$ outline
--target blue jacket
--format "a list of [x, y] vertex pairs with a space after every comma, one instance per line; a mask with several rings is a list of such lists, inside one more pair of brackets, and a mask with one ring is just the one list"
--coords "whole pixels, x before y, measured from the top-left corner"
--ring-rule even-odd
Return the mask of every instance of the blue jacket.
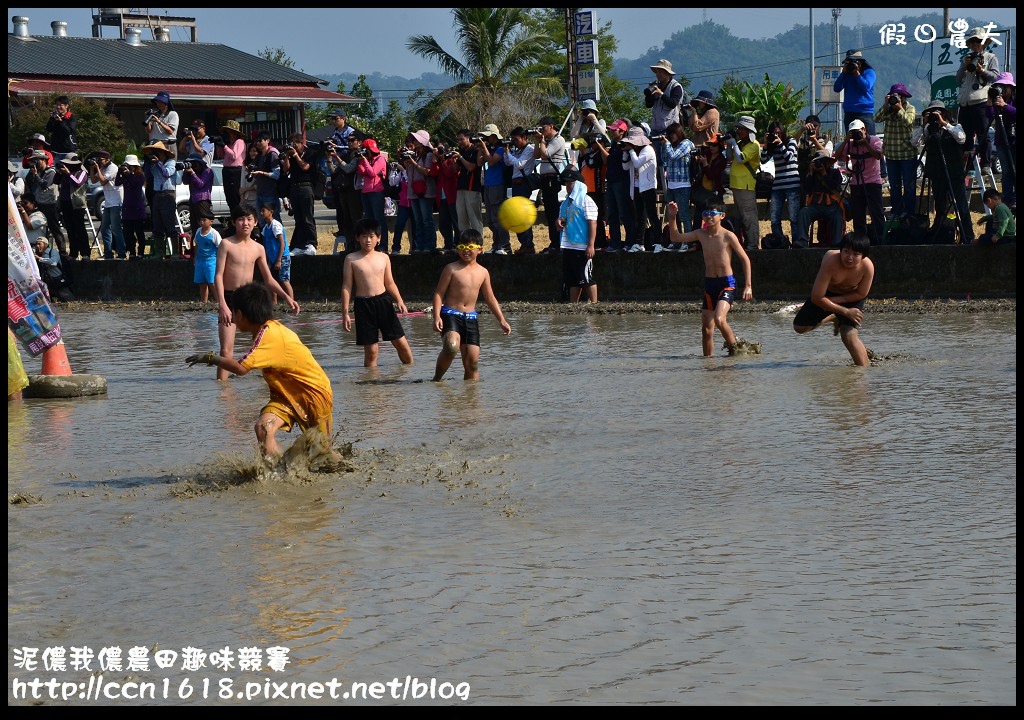
[[873, 114], [875, 110], [874, 103], [874, 92], [876, 73], [872, 68], [868, 67], [859, 75], [840, 73], [834, 84], [835, 92], [844, 91], [843, 108], [844, 112], [867, 113]]

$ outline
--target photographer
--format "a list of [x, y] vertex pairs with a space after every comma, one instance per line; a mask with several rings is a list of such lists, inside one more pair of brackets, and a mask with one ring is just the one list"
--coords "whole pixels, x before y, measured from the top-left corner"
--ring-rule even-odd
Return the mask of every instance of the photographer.
[[[439, 169], [437, 177], [437, 194], [436, 205], [438, 216], [438, 227], [446, 253], [455, 254], [455, 246], [460, 235], [457, 216], [457, 189], [460, 164], [458, 160], [459, 154], [458, 149], [438, 143], [436, 147], [436, 155], [439, 160]], [[402, 242], [402, 232], [409, 226], [410, 247], [413, 246], [412, 210], [408, 200], [408, 179], [402, 166], [396, 162], [392, 164], [399, 169], [399, 194], [394, 233], [392, 239], [392, 254], [399, 254]]]
[[868, 135], [875, 135], [874, 113], [875, 109], [874, 92], [876, 73], [864, 57], [860, 51], [848, 50], [842, 66], [842, 70], [833, 85], [834, 92], [844, 92], [842, 105], [844, 115], [843, 124], [846, 128], [855, 120], [862, 120]]
[[[49, 158], [43, 150], [35, 150], [25, 162], [28, 162], [28, 173], [25, 178], [26, 194], [32, 193], [37, 203], [39, 211], [42, 212], [59, 251], [63, 254], [67, 252], [67, 247], [65, 235], [61, 230], [59, 204], [59, 185], [56, 174], [56, 168], [49, 164]], [[76, 253], [71, 257], [77, 257]]]
[[790, 137], [782, 123], [776, 120], [772, 122], [766, 133], [764, 147], [761, 152], [761, 164], [767, 163], [769, 159], [773, 159], [775, 171], [769, 202], [771, 232], [778, 238], [783, 238], [782, 225], [783, 205], [787, 205], [790, 222], [791, 237], [795, 238], [799, 231], [799, 213], [802, 207], [801, 176], [798, 169], [796, 140]]
[[356, 154], [357, 160], [357, 174], [362, 180], [361, 200], [362, 204], [362, 216], [373, 218], [381, 225], [380, 236], [378, 243], [380, 252], [387, 252], [389, 239], [386, 213], [385, 190], [389, 163], [387, 155], [381, 151], [375, 139], [367, 138], [362, 141], [360, 149]]
[[132, 260], [138, 260], [144, 253], [146, 241], [145, 232], [146, 210], [145, 177], [141, 163], [136, 155], [130, 153], [118, 169], [115, 183], [122, 191], [121, 217], [125, 242], [125, 248]]
[[[422, 129], [409, 133], [406, 138], [406, 151], [402, 153], [399, 160], [405, 169], [408, 177], [408, 195], [414, 221], [414, 233], [415, 243], [412, 253], [428, 253], [436, 250], [437, 236], [433, 216], [436, 193], [436, 176], [441, 168], [435, 157], [428, 132]], [[462, 219], [460, 214], [459, 226], [463, 231]]]
[[[675, 202], [677, 206], [676, 228], [688, 233], [692, 230], [691, 195], [692, 179], [690, 175], [691, 158], [696, 151], [694, 144], [686, 137], [685, 128], [678, 122], [669, 124], [662, 142], [664, 146], [662, 152], [665, 158], [666, 183], [665, 204]], [[602, 231], [599, 225], [598, 234]], [[679, 249], [667, 247], [666, 242], [666, 249]]]
[[61, 213], [68, 235], [70, 250], [73, 257], [80, 254], [83, 258], [89, 258], [91, 254], [90, 242], [86, 229], [87, 195], [88, 174], [83, 167], [83, 164], [76, 153], [68, 153], [62, 161], [58, 161], [56, 177], [60, 188], [59, 195]]
[[222, 172], [225, 198], [230, 210], [234, 210], [241, 205], [241, 182], [247, 158], [247, 147], [239, 123], [235, 120], [228, 120], [219, 129], [225, 139], [223, 147], [223, 167]]
[[42, 152], [46, 158], [48, 167], [54, 166], [54, 157], [46, 140], [44, 135], [40, 133], [35, 133], [27, 140], [27, 146], [22, 151], [22, 167], [28, 170], [33, 163], [33, 154], [36, 152]]
[[162, 142], [172, 158], [175, 156], [175, 143], [177, 136], [179, 121], [178, 113], [174, 110], [170, 95], [165, 91], [160, 91], [152, 100], [155, 107], [150, 109], [146, 114], [143, 123], [147, 131], [149, 145], [158, 142]]
[[472, 132], [466, 127], [456, 133], [455, 157], [458, 167], [456, 202], [457, 225], [460, 230], [472, 229], [483, 234], [482, 207], [483, 166], [486, 161], [486, 145], [482, 145], [480, 141], [474, 141]]
[[313, 167], [311, 163], [314, 159], [305, 157], [307, 150], [302, 133], [294, 133], [280, 156], [281, 174], [289, 178], [289, 198], [295, 223], [290, 242], [292, 255], [308, 254], [316, 255], [317, 237], [312, 179]]
[[109, 151], [99, 150], [87, 159], [86, 166], [91, 180], [101, 185], [104, 198], [104, 206], [101, 222], [101, 233], [105, 259], [112, 259], [115, 255], [121, 259], [126, 259], [126, 250], [122, 224], [121, 210], [122, 200], [121, 190], [117, 185], [118, 168], [113, 165]]
[[720, 124], [720, 113], [714, 103], [712, 94], [706, 90], [701, 90], [690, 103], [693, 112], [689, 114], [688, 125], [693, 134], [692, 141], [697, 148], [702, 148], [711, 136], [718, 136]]
[[503, 143], [504, 138], [494, 123], [486, 125], [479, 134], [485, 157], [482, 193], [484, 207], [487, 215], [487, 225], [492, 231], [492, 254], [502, 250], [502, 255], [512, 252], [509, 231], [502, 226], [498, 220], [498, 209], [507, 197], [505, 181], [505, 166], [504, 159], [507, 149]]
[[[192, 120], [191, 126], [185, 130], [183, 136], [178, 145], [178, 157], [187, 157], [194, 154], [200, 154], [207, 167], [212, 166], [214, 158], [215, 144], [211, 138], [207, 136], [205, 122], [200, 119]], [[198, 229], [198, 224], [193, 226]]]
[[950, 122], [948, 110], [940, 99], [929, 104], [922, 115], [921, 139], [926, 153], [924, 172], [925, 180], [930, 182], [935, 205], [935, 219], [932, 225], [933, 236], [940, 237], [938, 231], [941, 223], [946, 217], [951, 197], [957, 210], [962, 244], [971, 244], [974, 239], [974, 230], [970, 217], [965, 185], [965, 173], [962, 157], [967, 135], [961, 126]]
[[269, 131], [263, 130], [258, 135], [254, 142], [259, 154], [256, 161], [254, 169], [248, 171], [246, 175], [250, 175], [256, 180], [257, 196], [257, 207], [261, 208], [266, 204], [270, 204], [274, 209], [274, 219], [280, 221], [280, 199], [277, 193], [277, 184], [281, 176], [280, 152], [272, 145], [272, 138]]
[[[842, 202], [842, 176], [836, 165], [836, 159], [826, 152], [820, 151], [809, 163], [808, 170], [802, 180], [802, 189], [807, 199], [806, 205], [799, 211], [799, 234], [794, 237], [793, 248], [805, 248], [809, 247], [810, 227], [816, 221], [828, 224], [832, 246], [837, 245], [844, 234], [846, 220]], [[822, 237], [820, 224], [818, 238]]]
[[557, 253], [559, 249], [559, 233], [558, 218], [560, 207], [559, 195], [562, 188], [560, 173], [570, 165], [568, 146], [556, 127], [554, 118], [545, 115], [539, 122], [533, 133], [534, 145], [534, 156], [538, 161], [537, 171], [540, 176], [540, 194], [542, 198], [549, 232], [550, 244], [541, 253]]
[[990, 89], [986, 116], [995, 129], [995, 148], [1001, 163], [1001, 190], [1004, 202], [1015, 211], [1016, 197], [1015, 188], [1016, 136], [1015, 82], [1012, 73], [1004, 72], [998, 76]]
[[1000, 72], [999, 60], [996, 55], [986, 50], [989, 42], [988, 34], [983, 28], [977, 27], [969, 32], [965, 39], [968, 50], [955, 76], [958, 86], [959, 122], [966, 135], [964, 147], [965, 161], [968, 153], [977, 151], [982, 167], [989, 166], [988, 123], [985, 112], [987, 106], [989, 86], [994, 83]]
[[76, 136], [78, 123], [77, 118], [70, 109], [70, 102], [67, 96], [62, 95], [55, 100], [55, 108], [47, 122], [45, 129], [50, 139], [50, 145], [54, 153], [55, 159], [59, 160], [69, 153], [77, 152]]
[[25, 191], [25, 179], [19, 176], [20, 167], [9, 160], [8, 167], [9, 190], [16, 203], [19, 201]]
[[915, 146], [910, 142], [916, 118], [916, 109], [907, 101], [913, 96], [901, 82], [891, 86], [882, 106], [875, 115], [875, 121], [884, 123], [884, 133], [883, 150], [888, 171], [892, 217], [909, 216], [915, 212], [916, 177], [918, 158]]
[[340, 108], [335, 108], [330, 111], [328, 118], [335, 128], [329, 138], [341, 160], [347, 162], [351, 159], [349, 155], [349, 139], [356, 129], [347, 123], [347, 114], [345, 110]]
[[177, 227], [175, 178], [176, 168], [172, 151], [160, 140], [142, 147], [143, 151], [146, 155], [146, 172], [152, 185], [152, 238], [149, 257], [168, 257], [168, 249], [174, 247], [179, 234]]
[[328, 144], [326, 169], [331, 178], [331, 190], [334, 196], [336, 221], [339, 235], [345, 238], [345, 252], [353, 252], [359, 249], [355, 228], [356, 221], [362, 217], [362, 192], [363, 180], [357, 171], [359, 158], [366, 152], [362, 150], [362, 136], [355, 131], [348, 133], [343, 155], [342, 149], [332, 142]]
[[[664, 135], [666, 128], [673, 122], [688, 122], [681, 114], [681, 107], [684, 96], [683, 86], [675, 80], [672, 65], [667, 59], [661, 59], [654, 65], [650, 66], [656, 77], [656, 81], [649, 84], [644, 91], [645, 106], [652, 111], [650, 137]], [[664, 165], [664, 160], [661, 154], [662, 143], [656, 143], [655, 148], [657, 163], [656, 181], [659, 189], [663, 189], [664, 182], [662, 169]]]
[[[885, 221], [882, 193], [881, 161], [882, 155], [882, 142], [880, 138], [868, 133], [864, 121], [854, 120], [849, 126], [847, 137], [836, 152], [837, 160], [846, 164], [850, 171], [850, 212], [854, 231], [868, 234], [873, 244], [878, 244], [882, 237]], [[871, 220], [870, 232], [867, 223], [867, 218], [870, 213]]]
[[189, 186], [189, 222], [190, 226], [186, 231], [190, 238], [200, 229], [202, 217], [206, 214], [212, 214], [212, 193], [215, 181], [214, 171], [207, 165], [203, 156], [197, 152], [189, 155], [184, 163], [182, 175], [182, 181]]

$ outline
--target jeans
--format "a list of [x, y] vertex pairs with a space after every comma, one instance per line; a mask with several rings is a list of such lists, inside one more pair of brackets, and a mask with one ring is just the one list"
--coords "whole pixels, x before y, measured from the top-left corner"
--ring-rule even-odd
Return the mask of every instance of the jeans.
[[772, 189], [769, 203], [771, 227], [772, 233], [780, 237], [784, 235], [782, 231], [782, 224], [783, 202], [787, 203], [791, 234], [791, 239], [796, 238], [800, 227], [799, 218], [801, 199], [801, 192], [799, 187], [790, 187], [792, 188]]
[[122, 223], [120, 206], [104, 206], [101, 223], [101, 233], [105, 257], [110, 258], [115, 254], [119, 257], [124, 258], [126, 254], [126, 249]]
[[807, 248], [809, 245], [810, 227], [814, 221], [819, 220], [818, 236], [820, 240], [823, 236], [822, 228], [826, 222], [830, 230], [830, 237], [832, 246], [837, 246], [844, 234], [845, 222], [841, 208], [838, 204], [827, 205], [817, 204], [811, 204], [799, 210], [799, 234], [794, 237], [793, 246], [799, 248]]
[[670, 188], [666, 190], [666, 203], [675, 201], [678, 207], [677, 222], [677, 230], [681, 224], [683, 232], [690, 232], [692, 228], [692, 214], [690, 206], [690, 202], [691, 186], [677, 188]]
[[[839, 136], [845, 136], [848, 131], [849, 124], [855, 120], [861, 120], [864, 124], [868, 135], [875, 135], [875, 124], [874, 115], [869, 112], [865, 113], [857, 112], [844, 112], [843, 122], [844, 126]], [[837, 148], [840, 141], [837, 140]]]
[[608, 183], [606, 192], [609, 232], [609, 247], [620, 251], [623, 247], [623, 227], [626, 242], [630, 242], [634, 236], [634, 221], [632, 200], [629, 196], [629, 181]]
[[890, 195], [893, 216], [905, 216], [914, 214], [916, 210], [916, 175], [918, 162], [917, 158], [901, 160], [895, 160], [887, 158], [885, 161], [888, 168]]
[[415, 244], [414, 249], [427, 252], [435, 250], [437, 246], [437, 236], [433, 218], [434, 198], [417, 198], [410, 201], [414, 222], [414, 238]]

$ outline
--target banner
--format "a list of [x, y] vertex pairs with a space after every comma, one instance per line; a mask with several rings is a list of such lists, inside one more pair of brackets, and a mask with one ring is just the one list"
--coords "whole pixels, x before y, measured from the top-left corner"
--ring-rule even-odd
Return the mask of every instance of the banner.
[[41, 279], [37, 262], [21, 219], [20, 213], [9, 185], [8, 200], [9, 211], [8, 226], [9, 251], [8, 258], [8, 311], [9, 327], [27, 351], [34, 357], [61, 341], [61, 330], [44, 283]]

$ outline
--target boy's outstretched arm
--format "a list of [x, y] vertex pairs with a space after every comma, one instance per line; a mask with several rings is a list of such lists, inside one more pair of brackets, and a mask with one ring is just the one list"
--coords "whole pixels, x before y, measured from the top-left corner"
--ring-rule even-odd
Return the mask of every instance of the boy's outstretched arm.
[[483, 300], [494, 316], [498, 319], [504, 335], [509, 335], [512, 331], [511, 327], [505, 318], [498, 302], [494, 294], [491, 286], [489, 273], [487, 273], [481, 286], [480, 292]]
[[202, 363], [208, 366], [216, 366], [229, 372], [239, 376], [246, 375], [250, 370], [234, 359], [222, 357], [212, 352], [209, 352], [201, 355], [191, 355], [185, 358], [185, 362], [191, 367], [198, 363]]

